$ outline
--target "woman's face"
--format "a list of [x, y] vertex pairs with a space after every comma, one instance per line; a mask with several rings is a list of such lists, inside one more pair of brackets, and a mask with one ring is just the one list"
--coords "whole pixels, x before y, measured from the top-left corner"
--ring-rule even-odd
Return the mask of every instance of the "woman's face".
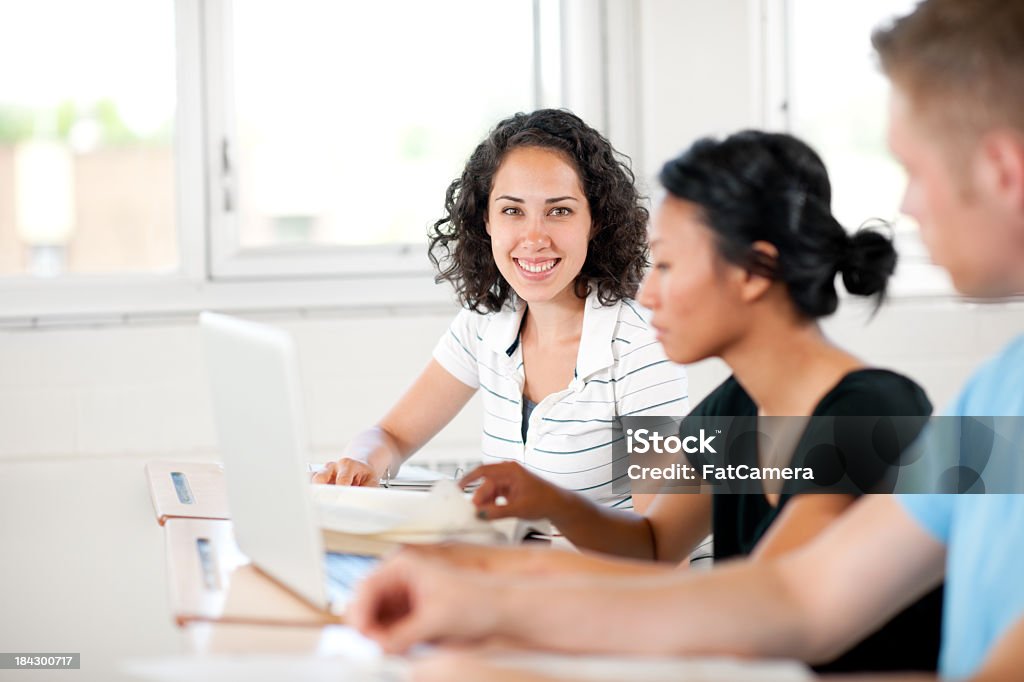
[[699, 220], [699, 205], [669, 196], [663, 201], [655, 213], [649, 231], [653, 265], [643, 284], [638, 301], [653, 312], [651, 322], [668, 358], [677, 363], [690, 363], [718, 355], [740, 336], [744, 318], [744, 306], [739, 295], [739, 288], [746, 273], [741, 269], [725, 261], [718, 253], [712, 231]]
[[585, 262], [591, 231], [591, 217], [587, 200], [575, 169], [561, 154], [544, 148], [520, 147], [508, 152], [495, 174], [488, 202], [486, 229], [491, 238], [493, 256], [499, 270], [519, 297], [529, 303], [565, 300], [575, 297], [573, 285]]

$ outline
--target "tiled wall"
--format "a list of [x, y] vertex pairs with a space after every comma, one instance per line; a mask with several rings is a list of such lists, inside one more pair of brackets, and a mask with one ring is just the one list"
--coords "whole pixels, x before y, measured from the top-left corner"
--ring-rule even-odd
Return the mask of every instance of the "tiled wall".
[[[68, 456], [127, 455], [206, 458], [216, 455], [216, 442], [198, 333], [192, 324], [77, 329], [0, 332], [0, 456]], [[338, 453], [351, 434], [375, 421], [425, 364], [436, 341], [450, 319], [445, 313], [405, 317], [263, 318], [294, 333], [299, 349], [306, 406], [314, 452], [325, 458]], [[924, 385], [938, 407], [947, 402], [976, 365], [1024, 328], [1024, 306], [1013, 304], [980, 306], [945, 302], [894, 301], [865, 326], [866, 309], [852, 305], [825, 325], [832, 339], [874, 364], [905, 371]], [[478, 448], [480, 409], [476, 400], [427, 447], [421, 460], [470, 460]], [[725, 376], [726, 368], [716, 360], [691, 367], [691, 397], [697, 401]]]

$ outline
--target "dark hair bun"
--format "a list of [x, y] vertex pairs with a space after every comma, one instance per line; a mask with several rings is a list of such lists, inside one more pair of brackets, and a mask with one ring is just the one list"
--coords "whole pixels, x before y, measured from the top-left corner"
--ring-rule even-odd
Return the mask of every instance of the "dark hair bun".
[[852, 294], [863, 296], [878, 296], [880, 302], [884, 297], [889, 279], [895, 271], [897, 255], [891, 239], [872, 229], [861, 229], [850, 237], [846, 250], [838, 265], [845, 288]]
[[[875, 296], [877, 305], [882, 304], [888, 279], [895, 269], [896, 254], [890, 239], [874, 230], [862, 230], [850, 236], [831, 213], [831, 185], [823, 161], [806, 143], [788, 134], [745, 130], [720, 141], [709, 138], [696, 141], [688, 150], [665, 165], [659, 179], [672, 196], [700, 205], [703, 221], [715, 234], [718, 251], [726, 260], [759, 275], [783, 282], [797, 310], [813, 320], [831, 314], [837, 309], [836, 275], [841, 272], [845, 287], [852, 295]], [[774, 259], [753, 248], [758, 240], [773, 244], [778, 254]]]

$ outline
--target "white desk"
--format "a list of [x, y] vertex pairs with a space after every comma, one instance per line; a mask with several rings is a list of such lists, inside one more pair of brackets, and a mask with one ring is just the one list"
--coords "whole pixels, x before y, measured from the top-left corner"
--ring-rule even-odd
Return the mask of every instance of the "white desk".
[[93, 459], [0, 460], [0, 641], [5, 652], [81, 652], [81, 670], [61, 672], [50, 670], [29, 671], [0, 670], [0, 679], [32, 680], [37, 679], [116, 680], [130, 679], [117, 669], [120, 659], [181, 653], [185, 639], [170, 617], [167, 601], [163, 529], [157, 524], [151, 505], [141, 458], [103, 458]]
[[[373, 656], [362, 639], [344, 628], [288, 629], [198, 624], [181, 630], [174, 625], [167, 598], [163, 529], [157, 523], [149, 497], [142, 458], [61, 459], [0, 461], [0, 649], [10, 652], [81, 653], [80, 671], [0, 671], [0, 680], [134, 680], [119, 667], [125, 659], [171, 659], [184, 661], [173, 668], [186, 677], [170, 675], [172, 679], [219, 679], [245, 668], [245, 654], [275, 661], [282, 666], [308, 665], [310, 676], [334, 668], [308, 656], [343, 655], [354, 663]], [[762, 669], [746, 669], [741, 677], [789, 681], [803, 678], [797, 669], [772, 664]], [[567, 659], [544, 665], [546, 669], [581, 671], [582, 661]], [[672, 679], [678, 678], [680, 662], [669, 662], [669, 669], [655, 662], [656, 668]], [[206, 652], [229, 657], [208, 659], [175, 659], [190, 652]], [[607, 661], [590, 661], [594, 670], [609, 672]], [[268, 654], [286, 654], [302, 658], [267, 659]], [[704, 679], [735, 679], [732, 668], [724, 675]], [[698, 670], [700, 663], [683, 664], [685, 670]], [[382, 679], [375, 674], [364, 679]], [[631, 672], [648, 669], [630, 667]]]

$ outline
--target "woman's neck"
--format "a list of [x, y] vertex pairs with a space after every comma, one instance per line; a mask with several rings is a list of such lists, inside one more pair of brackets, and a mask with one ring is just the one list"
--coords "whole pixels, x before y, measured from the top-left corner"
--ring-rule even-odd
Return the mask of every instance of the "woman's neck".
[[538, 343], [542, 347], [550, 347], [568, 340], [579, 339], [581, 335], [586, 299], [581, 299], [570, 291], [571, 296], [564, 296], [553, 300], [528, 304], [522, 334], [524, 342]]
[[865, 366], [860, 360], [830, 343], [824, 336], [816, 323], [804, 321], [787, 321], [768, 327], [762, 325], [722, 353], [722, 358], [732, 369], [737, 380], [751, 396], [762, 416], [809, 416], [824, 396], [848, 373]]

